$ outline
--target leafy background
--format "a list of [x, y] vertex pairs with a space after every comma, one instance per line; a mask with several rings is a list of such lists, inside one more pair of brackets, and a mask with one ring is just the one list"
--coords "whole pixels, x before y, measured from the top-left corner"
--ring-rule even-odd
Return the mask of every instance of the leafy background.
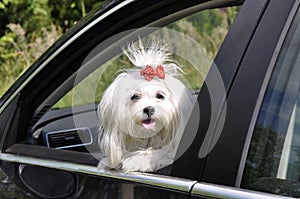
[[7, 90], [21, 73], [25, 70], [51, 45], [64, 33], [70, 29], [78, 20], [85, 16], [87, 12], [100, 7], [103, 1], [95, 0], [23, 0], [0, 0], [0, 81], [0, 97]]

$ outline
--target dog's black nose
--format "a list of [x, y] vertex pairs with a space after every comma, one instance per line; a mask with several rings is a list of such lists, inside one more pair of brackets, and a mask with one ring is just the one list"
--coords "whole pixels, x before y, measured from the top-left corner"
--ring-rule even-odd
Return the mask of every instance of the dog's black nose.
[[153, 115], [155, 111], [154, 107], [150, 106], [147, 106], [149, 107], [145, 107], [143, 110], [143, 113], [147, 114], [148, 118], [149, 117]]

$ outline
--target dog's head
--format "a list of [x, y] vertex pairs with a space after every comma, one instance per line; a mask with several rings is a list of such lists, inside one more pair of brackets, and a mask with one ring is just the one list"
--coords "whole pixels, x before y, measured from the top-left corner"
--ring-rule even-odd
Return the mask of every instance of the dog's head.
[[110, 130], [115, 129], [132, 137], [139, 138], [148, 138], [156, 135], [160, 133], [168, 134], [174, 134], [174, 132], [178, 127], [181, 115], [181, 109], [180, 108], [184, 92], [186, 92], [185, 86], [178, 80], [168, 75], [165, 80], [153, 80], [148, 82], [136, 73], [124, 73], [119, 75], [106, 91], [99, 106], [99, 116], [102, 127], [106, 130]]

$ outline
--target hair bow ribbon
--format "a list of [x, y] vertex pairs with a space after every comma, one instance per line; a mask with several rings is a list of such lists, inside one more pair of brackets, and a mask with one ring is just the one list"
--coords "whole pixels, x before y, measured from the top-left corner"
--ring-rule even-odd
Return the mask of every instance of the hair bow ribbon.
[[148, 81], [150, 81], [156, 76], [161, 79], [165, 79], [165, 75], [164, 68], [162, 65], [157, 66], [155, 70], [154, 69], [154, 68], [148, 65], [147, 65], [145, 69], [140, 71], [140, 75], [146, 77], [144, 78]]

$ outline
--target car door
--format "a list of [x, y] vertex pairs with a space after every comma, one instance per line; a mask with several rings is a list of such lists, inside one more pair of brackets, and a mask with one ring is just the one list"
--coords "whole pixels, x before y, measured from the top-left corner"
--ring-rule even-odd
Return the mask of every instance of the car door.
[[[298, 60], [299, 50], [298, 46], [299, 38], [298, 26], [299, 22], [299, 1], [286, 1], [284, 6], [280, 1], [269, 1], [243, 59], [227, 99], [227, 118], [219, 142], [208, 156], [202, 179], [204, 183], [199, 183], [194, 186], [192, 193], [192, 198], [200, 198], [204, 195], [212, 197], [255, 198], [299, 198], [299, 193], [298, 163], [299, 155], [298, 122], [297, 118], [299, 87], [299, 67]], [[213, 187], [216, 183], [219, 187]], [[208, 188], [212, 190], [207, 192]], [[228, 186], [232, 187], [231, 191]]]
[[[232, 83], [238, 73], [242, 61], [265, 10], [268, 6], [269, 1], [248, 0], [243, 3], [242, 1], [126, 1], [122, 2], [116, 1], [78, 24], [72, 31], [59, 41], [26, 72], [2, 99], [0, 111], [1, 151], [0, 158], [2, 162], [1, 167], [13, 181], [39, 197], [48, 198], [154, 198], [188, 198], [192, 188], [198, 180], [222, 184], [222, 178], [214, 176], [215, 182], [209, 179], [211, 165], [215, 156], [214, 148], [218, 149], [219, 145], [214, 146], [224, 134], [220, 137], [224, 122], [226, 129], [228, 111], [226, 98], [232, 88]], [[167, 36], [174, 43], [179, 43], [181, 48], [185, 47], [186, 51], [175, 51], [178, 55], [178, 62], [188, 65], [200, 65], [201, 70], [193, 71], [189, 74], [196, 74], [195, 80], [189, 82], [192, 88], [199, 91], [198, 99], [182, 139], [174, 165], [153, 173], [124, 173], [116, 171], [99, 171], [96, 166], [100, 159], [94, 153], [97, 149], [97, 132], [99, 128], [96, 112], [99, 96], [110, 82], [105, 75], [111, 78], [116, 70], [122, 69], [121, 64], [125, 64], [120, 47], [126, 43], [152, 34]], [[226, 7], [241, 6], [236, 9], [239, 13], [232, 25], [232, 20], [226, 21], [225, 33], [218, 35], [201, 35], [200, 41], [221, 40], [216, 46], [212, 45], [210, 52], [203, 44], [199, 45], [194, 41], [200, 37], [193, 34], [194, 29], [201, 27], [201, 21], [207, 15], [210, 20], [210, 12], [217, 12], [221, 17], [227, 12]], [[216, 132], [216, 139], [211, 144], [211, 134]], [[97, 78], [98, 84], [93, 83], [93, 78]], [[231, 27], [224, 41], [223, 40], [230, 26]], [[168, 27], [166, 33], [162, 27]], [[223, 20], [219, 25], [224, 25]]]

